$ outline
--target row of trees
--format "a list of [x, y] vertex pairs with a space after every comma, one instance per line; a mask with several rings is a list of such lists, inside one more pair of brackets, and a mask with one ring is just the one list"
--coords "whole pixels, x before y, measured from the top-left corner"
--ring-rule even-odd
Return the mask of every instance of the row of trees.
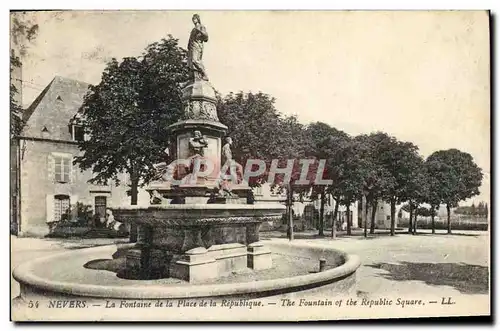
[[483, 217], [487, 218], [488, 216], [488, 204], [483, 202], [480, 202], [477, 206], [473, 203], [469, 206], [461, 206], [455, 209], [455, 214], [461, 215], [465, 215], [479, 217]]
[[[277, 159], [282, 167], [288, 159], [296, 160], [291, 182], [284, 182], [282, 177], [275, 182], [276, 189], [287, 191], [290, 206], [295, 197], [308, 197], [321, 200], [320, 223], [320, 235], [323, 235], [323, 217], [326, 198], [330, 195], [335, 201], [335, 216], [340, 205], [346, 205], [348, 216], [351, 204], [364, 197], [375, 212], [379, 199], [389, 202], [391, 206], [391, 236], [395, 231], [396, 205], [407, 201], [411, 216], [416, 215], [423, 204], [428, 204], [434, 212], [440, 204], [446, 204], [448, 211], [460, 201], [476, 195], [482, 179], [482, 173], [469, 154], [453, 149], [435, 152], [426, 159], [419, 155], [417, 146], [410, 142], [404, 142], [382, 132], [353, 136], [320, 122], [304, 125], [294, 116], [284, 116], [275, 107], [275, 99], [263, 93], [246, 93], [240, 92], [218, 97], [218, 114], [221, 121], [229, 127], [229, 134], [234, 140], [234, 158], [243, 165], [249, 158], [265, 160], [269, 168], [271, 161]], [[85, 114], [86, 129], [91, 139], [78, 143], [84, 154], [76, 160], [82, 169], [90, 168], [98, 175], [91, 181], [98, 182], [118, 178], [118, 173], [127, 172], [131, 179], [131, 203], [136, 205], [138, 187], [148, 182], [152, 175], [152, 165], [161, 160], [163, 150], [169, 138], [166, 128], [178, 120], [182, 109], [180, 87], [187, 79], [186, 53], [174, 38], [170, 37], [148, 46], [142, 56], [125, 58], [122, 62], [114, 60], [107, 64], [100, 84], [91, 87], [80, 110]], [[299, 184], [301, 165], [298, 159], [309, 159], [312, 163], [311, 176], [316, 173], [319, 159], [327, 160], [322, 177], [333, 180], [331, 185]], [[250, 186], [261, 185], [268, 176], [265, 172], [260, 178], [251, 178]], [[374, 211], [371, 216], [370, 232], [374, 232]], [[448, 232], [452, 231], [448, 216]], [[349, 220], [347, 234], [351, 232]], [[290, 219], [292, 214], [289, 206]]]

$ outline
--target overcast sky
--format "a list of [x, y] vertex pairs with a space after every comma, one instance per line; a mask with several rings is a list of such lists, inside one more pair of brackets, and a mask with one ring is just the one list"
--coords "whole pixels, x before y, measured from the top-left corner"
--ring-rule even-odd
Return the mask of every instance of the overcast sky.
[[[199, 12], [209, 34], [209, 41], [205, 46], [204, 60], [212, 85], [223, 94], [242, 90], [268, 93], [277, 99], [276, 106], [283, 113], [297, 115], [302, 122], [323, 121], [350, 134], [366, 133], [382, 130], [402, 140], [411, 141], [418, 145], [424, 157], [439, 149], [457, 148], [471, 154], [484, 172], [490, 172], [489, 37], [488, 16], [486, 12], [295, 12], [224, 12]], [[23, 62], [23, 104], [29, 104], [52, 79], [57, 75], [97, 84], [107, 61], [114, 57], [139, 56], [147, 45], [171, 34], [185, 47], [192, 27], [191, 18], [194, 12], [174, 12], [122, 11], [118, 12], [36, 12], [35, 18], [40, 27], [38, 38]], [[473, 199], [489, 201], [490, 175], [486, 175], [480, 197]]]

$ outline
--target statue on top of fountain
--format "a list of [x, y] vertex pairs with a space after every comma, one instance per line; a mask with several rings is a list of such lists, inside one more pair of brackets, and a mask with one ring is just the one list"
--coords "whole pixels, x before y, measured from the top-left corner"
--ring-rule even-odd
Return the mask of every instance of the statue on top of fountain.
[[192, 72], [192, 76], [193, 80], [203, 80], [208, 81], [208, 77], [202, 60], [204, 43], [208, 41], [208, 34], [205, 27], [201, 24], [201, 20], [199, 14], [193, 14], [192, 20], [194, 27], [191, 32], [188, 44], [188, 66]]

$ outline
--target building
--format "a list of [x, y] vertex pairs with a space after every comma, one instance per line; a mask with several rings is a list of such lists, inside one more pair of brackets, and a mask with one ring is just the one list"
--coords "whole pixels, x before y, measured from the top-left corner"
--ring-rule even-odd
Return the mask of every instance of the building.
[[75, 117], [90, 84], [74, 80], [56, 76], [27, 109], [23, 112], [23, 120], [25, 124], [21, 133], [11, 145], [11, 172], [12, 178], [11, 197], [12, 214], [11, 229], [14, 234], [32, 236], [43, 236], [49, 233], [52, 226], [63, 219], [74, 219], [78, 217], [79, 210], [90, 209], [96, 218], [103, 220], [108, 205], [118, 205], [131, 203], [127, 192], [128, 186], [116, 186], [111, 183], [107, 185], [92, 185], [87, 182], [93, 177], [91, 171], [81, 171], [77, 165], [73, 165], [73, 159], [81, 153], [77, 145], [79, 139], [84, 139], [83, 128]]
[[[375, 213], [375, 229], [391, 229], [391, 211], [390, 204], [384, 201], [379, 199], [377, 205], [377, 209]], [[358, 207], [358, 220], [360, 229], [365, 227], [362, 223], [362, 204], [363, 203], [359, 202]], [[372, 210], [369, 206], [367, 215], [368, 223], [368, 227], [370, 227]], [[397, 228], [397, 214], [399, 209], [396, 207], [396, 222], [395, 224]]]
[[[319, 219], [320, 201], [318, 200], [311, 201], [309, 200], [299, 201], [297, 196], [292, 208], [294, 217], [294, 226], [302, 230], [317, 228], [319, 224]], [[259, 187], [255, 187], [253, 190], [255, 201], [257, 203], [286, 203], [286, 193], [280, 194], [271, 190], [271, 187], [269, 183], [264, 183]], [[325, 213], [324, 224], [325, 228], [331, 227], [331, 215], [334, 211], [335, 207], [335, 201], [329, 196], [325, 204], [324, 209]], [[358, 216], [358, 202], [354, 202], [350, 207], [350, 217], [352, 228], [358, 228], [358, 222], [356, 222]], [[339, 206], [337, 213], [337, 222], [341, 223], [347, 219], [347, 208], [344, 206]], [[287, 223], [286, 217], [282, 219], [282, 224], [263, 224], [262, 229], [266, 230], [274, 228], [284, 227]]]

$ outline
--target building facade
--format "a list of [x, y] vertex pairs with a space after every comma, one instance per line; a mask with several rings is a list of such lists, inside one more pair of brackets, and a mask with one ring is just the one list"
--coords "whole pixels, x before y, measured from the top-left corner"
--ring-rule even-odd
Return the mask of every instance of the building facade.
[[[379, 199], [377, 203], [377, 209], [375, 212], [375, 229], [391, 229], [391, 215], [390, 204], [384, 201]], [[363, 228], [364, 226], [362, 218], [362, 202], [360, 201], [358, 205], [358, 217], [359, 227]], [[371, 222], [372, 208], [368, 207], [367, 213], [368, 227], [370, 227]], [[396, 216], [395, 225], [397, 228], [397, 215], [399, 208], [396, 208]]]
[[[292, 208], [294, 216], [294, 226], [302, 230], [319, 228], [319, 220], [320, 200], [311, 201], [306, 199], [302, 202], [296, 197]], [[253, 189], [254, 196], [256, 203], [286, 203], [286, 193], [279, 194], [273, 191], [269, 183], [265, 183]], [[329, 196], [325, 204], [324, 209], [325, 214], [324, 223], [325, 228], [331, 227], [333, 213], [335, 208], [335, 202]], [[358, 203], [357, 201], [350, 205], [350, 217], [352, 228], [358, 228]], [[342, 205], [338, 207], [337, 216], [337, 221], [340, 225], [347, 220], [347, 207]], [[266, 230], [274, 228], [284, 227], [288, 222], [284, 217], [281, 224], [263, 224], [262, 229]]]
[[[294, 223], [299, 229], [310, 229], [317, 228], [319, 224], [320, 199], [312, 201], [295, 201], [293, 205], [293, 212], [296, 219]], [[260, 187], [254, 188], [255, 201], [260, 203], [273, 202], [279, 202], [284, 203], [286, 200], [286, 194], [278, 194], [272, 191], [269, 184], [265, 183]], [[375, 229], [390, 229], [391, 225], [391, 221], [390, 204], [384, 201], [378, 200], [377, 209], [375, 215]], [[364, 227], [362, 220], [362, 201], [356, 201], [350, 205], [349, 210], [352, 229]], [[325, 229], [332, 226], [333, 214], [335, 210], [335, 202], [329, 195], [323, 209], [325, 213], [324, 222]], [[343, 223], [347, 221], [347, 207], [339, 204], [337, 212], [336, 219], [341, 228]], [[266, 224], [264, 229], [277, 228], [281, 224]], [[368, 209], [368, 226], [370, 226], [371, 221], [371, 208]], [[397, 216], [396, 218], [396, 228], [397, 226]]]
[[11, 195], [13, 210], [11, 224], [12, 232], [19, 235], [34, 236], [43, 236], [48, 234], [53, 225], [62, 220], [75, 220], [83, 210], [92, 211], [94, 220], [103, 221], [106, 208], [111, 205], [121, 205], [130, 203], [126, 185], [116, 186], [111, 183], [107, 185], [94, 185], [87, 183], [93, 176], [91, 171], [81, 171], [77, 165], [73, 165], [73, 159], [81, 153], [78, 147], [78, 140], [84, 139], [83, 128], [74, 120], [88, 88], [87, 83], [56, 76], [23, 114], [24, 127], [19, 137], [14, 140], [11, 152], [11, 170], [12, 180]]

